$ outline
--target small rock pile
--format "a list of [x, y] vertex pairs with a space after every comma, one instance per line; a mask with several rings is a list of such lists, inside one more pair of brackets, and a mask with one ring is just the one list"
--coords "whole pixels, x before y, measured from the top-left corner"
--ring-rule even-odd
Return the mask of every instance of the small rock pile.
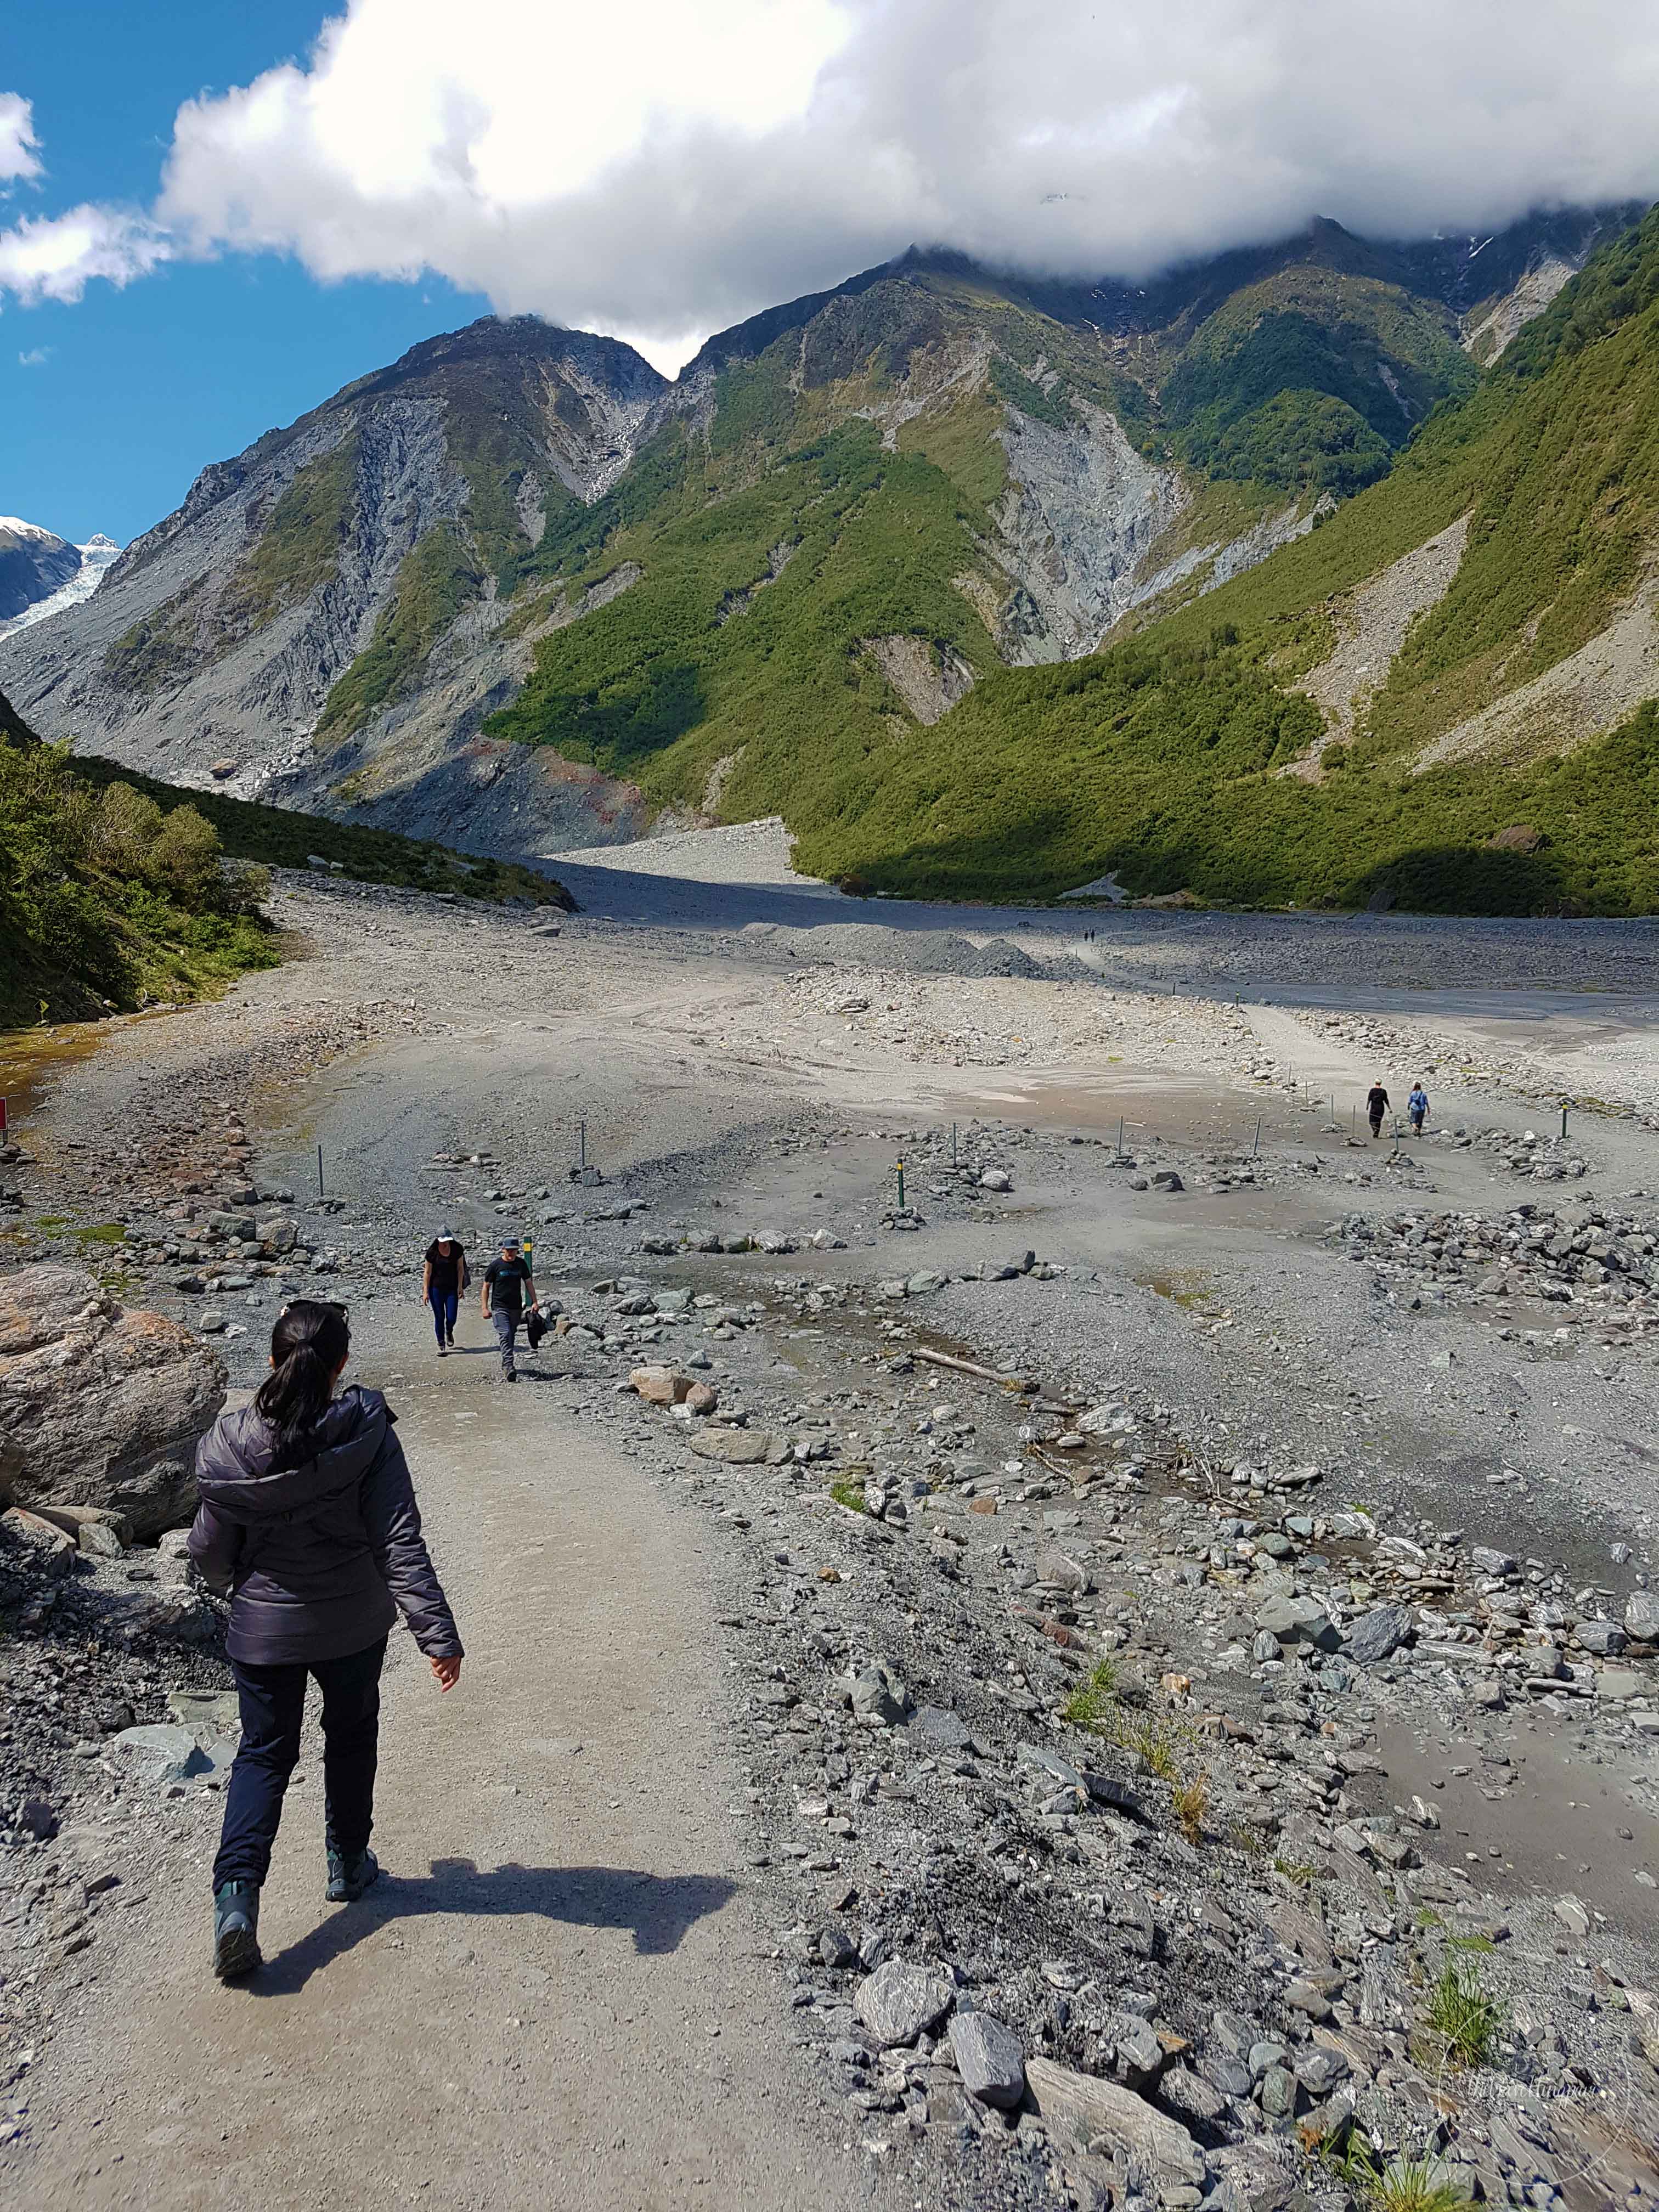
[[1560, 1307], [1569, 1322], [1595, 1318], [1621, 1332], [1644, 1334], [1659, 1314], [1659, 1218], [1605, 1207], [1590, 1200], [1554, 1210], [1525, 1202], [1498, 1216], [1447, 1212], [1403, 1212], [1383, 1217], [1348, 1214], [1328, 1233], [1327, 1241], [1341, 1245], [1352, 1259], [1370, 1264], [1379, 1287], [1407, 1285], [1417, 1297], [1494, 1305], [1523, 1298]]
[[1570, 1145], [1558, 1136], [1542, 1137], [1529, 1128], [1517, 1137], [1515, 1133], [1494, 1127], [1470, 1129], [1459, 1126], [1431, 1133], [1431, 1141], [1461, 1150], [1480, 1149], [1492, 1154], [1499, 1164], [1516, 1176], [1541, 1182], [1577, 1181], [1589, 1172], [1589, 1163], [1577, 1145]]

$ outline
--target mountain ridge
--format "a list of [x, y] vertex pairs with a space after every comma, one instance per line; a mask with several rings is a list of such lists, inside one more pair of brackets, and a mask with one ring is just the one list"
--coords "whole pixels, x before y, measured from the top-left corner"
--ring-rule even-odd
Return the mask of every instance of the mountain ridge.
[[[198, 476], [181, 507], [132, 544], [90, 600], [0, 643], [0, 678], [40, 728], [159, 775], [515, 854], [637, 835], [648, 824], [826, 803], [852, 757], [878, 778], [923, 728], [1001, 667], [1074, 659], [1146, 612], [1174, 611], [1315, 529], [1343, 500], [1385, 471], [1440, 401], [1474, 389], [1462, 318], [1510, 313], [1616, 220], [1607, 210], [1542, 219], [1492, 240], [1382, 246], [1321, 222], [1294, 239], [1172, 272], [1146, 286], [1073, 284], [988, 271], [959, 256], [917, 251], [716, 334], [672, 385], [623, 343], [520, 318], [436, 335]], [[1480, 263], [1514, 284], [1474, 298]]]

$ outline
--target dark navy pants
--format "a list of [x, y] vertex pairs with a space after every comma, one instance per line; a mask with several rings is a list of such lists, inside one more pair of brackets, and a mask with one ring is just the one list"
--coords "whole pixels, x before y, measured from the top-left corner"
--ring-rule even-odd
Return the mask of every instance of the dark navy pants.
[[440, 1347], [453, 1340], [459, 1305], [459, 1293], [454, 1291], [444, 1291], [434, 1288], [428, 1291], [428, 1297], [434, 1316], [437, 1341]]
[[373, 1797], [377, 1761], [380, 1677], [387, 1645], [385, 1638], [346, 1656], [306, 1664], [251, 1665], [231, 1661], [240, 1700], [241, 1735], [228, 1790], [222, 1839], [213, 1873], [214, 1888], [237, 1880], [262, 1885], [267, 1875], [288, 1782], [298, 1760], [307, 1676], [314, 1676], [322, 1692], [327, 1846], [350, 1856], [367, 1848], [372, 1828]]

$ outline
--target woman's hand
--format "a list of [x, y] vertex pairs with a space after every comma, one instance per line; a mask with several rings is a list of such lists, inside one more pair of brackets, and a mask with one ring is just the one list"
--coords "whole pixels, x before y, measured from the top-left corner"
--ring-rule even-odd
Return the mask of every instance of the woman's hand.
[[461, 1656], [459, 1655], [430, 1658], [429, 1665], [441, 1691], [446, 1693], [454, 1686], [459, 1679], [462, 1663]]

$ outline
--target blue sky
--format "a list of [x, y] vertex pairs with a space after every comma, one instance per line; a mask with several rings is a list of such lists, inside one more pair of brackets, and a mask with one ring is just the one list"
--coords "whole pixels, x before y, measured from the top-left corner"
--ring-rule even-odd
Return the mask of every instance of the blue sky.
[[0, 0], [0, 507], [81, 540], [99, 528], [126, 541], [174, 507], [197, 473], [425, 337], [488, 313], [531, 313], [628, 337], [670, 374], [712, 330], [883, 261], [912, 243], [951, 246], [998, 265], [1087, 277], [1139, 277], [1181, 259], [1291, 234], [1318, 214], [1380, 239], [1480, 232], [1542, 206], [1659, 198], [1659, 53], [1649, 9], [1615, 0]]
[[[355, 376], [387, 362], [420, 339], [490, 312], [488, 301], [432, 276], [414, 283], [360, 278], [319, 285], [292, 260], [265, 254], [166, 266], [122, 289], [94, 282], [78, 302], [10, 306], [0, 316], [0, 513], [18, 514], [80, 543], [99, 529], [125, 543], [176, 507], [203, 465], [235, 454], [268, 428], [291, 421]], [[202, 90], [242, 83], [311, 45], [325, 11], [273, 0], [242, 7], [218, 0], [70, 0], [58, 8], [12, 4], [0, 38], [0, 85], [30, 98], [46, 173], [39, 191], [22, 186], [0, 204], [0, 221], [92, 200], [151, 201], [179, 104]], [[25, 367], [18, 356], [42, 351], [46, 361]]]

